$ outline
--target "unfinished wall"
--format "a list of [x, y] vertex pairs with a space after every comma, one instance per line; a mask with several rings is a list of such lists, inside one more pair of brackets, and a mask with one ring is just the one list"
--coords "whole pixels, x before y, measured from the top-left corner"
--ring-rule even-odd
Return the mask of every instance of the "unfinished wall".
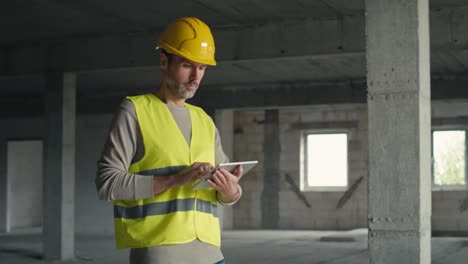
[[[367, 226], [367, 147], [367, 114], [364, 106], [346, 105], [335, 106], [311, 107], [300, 109], [282, 110], [280, 115], [281, 131], [281, 165], [280, 218], [280, 228], [287, 229], [348, 229]], [[299, 188], [300, 162], [300, 145], [301, 129], [295, 127], [309, 128], [309, 125], [315, 127], [311, 130], [321, 132], [330, 131], [330, 127], [342, 127], [343, 120], [356, 124], [346, 130], [348, 134], [348, 147], [349, 185], [358, 184], [354, 193], [350, 194], [349, 198], [344, 197], [346, 192], [297, 192], [295, 186]], [[287, 175], [291, 176], [295, 183], [286, 181]], [[308, 204], [299, 197], [303, 195]], [[337, 205], [341, 198], [344, 204]]]
[[76, 135], [77, 139], [76, 150], [76, 181], [75, 185], [76, 189], [76, 206], [75, 210], [76, 214], [75, 227], [76, 233], [81, 234], [114, 234], [113, 207], [113, 202], [102, 201], [98, 199], [94, 181], [96, 173], [97, 163], [102, 151], [112, 119], [112, 115], [85, 115], [77, 117], [77, 131]]
[[264, 127], [263, 123], [264, 119], [264, 110], [258, 111], [236, 111], [234, 114], [234, 161], [258, 160], [259, 164], [241, 179], [241, 184], [243, 191], [242, 197], [239, 201], [233, 208], [233, 229], [244, 229], [249, 228], [260, 229], [262, 220], [261, 215], [261, 196], [263, 188], [263, 149]]
[[[0, 119], [0, 150], [2, 150], [0, 157], [0, 226], [0, 231], [10, 231], [18, 228], [35, 226], [39, 224], [41, 216], [37, 210], [27, 210], [36, 205], [28, 201], [28, 199], [40, 199], [42, 187], [34, 188], [38, 186], [29, 186], [29, 184], [39, 184], [42, 182], [42, 175], [37, 174], [41, 179], [37, 178], [29, 182], [24, 179], [12, 179], [7, 175], [18, 177], [17, 172], [29, 173], [20, 168], [15, 168], [11, 166], [24, 166], [24, 163], [19, 161], [31, 158], [33, 156], [21, 157], [21, 152], [12, 153], [8, 151], [8, 146], [10, 141], [34, 140], [43, 138], [44, 124], [43, 119], [37, 118], [29, 118], [15, 119], [12, 118], [8, 119]], [[36, 154], [40, 157], [42, 153], [37, 153], [39, 150], [31, 150], [32, 154]], [[27, 161], [29, 163], [39, 165], [37, 161]], [[32, 169], [37, 166], [28, 166], [28, 169]], [[22, 193], [28, 193], [26, 199]], [[21, 220], [17, 218], [28, 218], [28, 220]], [[19, 206], [23, 208], [11, 208]], [[8, 164], [11, 164], [9, 169]]]
[[[433, 233], [455, 233], [461, 231], [464, 233], [468, 232], [468, 190], [435, 191], [432, 192], [432, 229]], [[443, 101], [433, 102], [432, 107], [433, 129], [441, 129], [445, 128], [458, 129], [468, 129], [468, 124], [467, 120], [468, 116], [468, 101], [451, 101]]]
[[[76, 148], [76, 152], [75, 211], [75, 229], [77, 234], [91, 233], [94, 234], [113, 234], [113, 210], [112, 203], [98, 200], [94, 180], [96, 169], [96, 162], [101, 152], [112, 117], [112, 115], [99, 115], [93, 116], [81, 115], [77, 117]], [[44, 120], [41, 118], [19, 118], [17, 119], [4, 119], [0, 120], [0, 142], [5, 145], [9, 139], [39, 139], [43, 138], [45, 131]]]
[[[366, 105], [325, 105], [295, 108], [280, 108], [279, 113], [281, 153], [280, 157], [279, 229], [349, 229], [363, 227], [367, 227], [367, 163], [368, 159], [367, 132], [367, 110]], [[338, 192], [298, 192], [300, 172], [300, 145], [301, 129], [310, 126], [320, 131], [320, 126], [327, 131], [335, 125], [338, 127], [347, 122], [356, 124], [353, 128], [349, 129], [349, 186], [356, 184], [354, 193]], [[257, 159], [261, 162], [254, 172], [248, 174], [241, 182], [244, 192], [242, 199], [234, 208], [234, 228], [261, 229], [261, 195], [263, 188], [264, 177], [269, 177], [263, 175], [263, 130], [264, 110], [236, 111], [235, 116], [234, 156], [238, 159]], [[468, 232], [468, 190], [448, 191], [432, 191], [432, 232]], [[433, 120], [437, 121], [432, 128], [468, 128], [468, 103], [464, 101], [438, 101], [433, 103], [432, 110]], [[440, 125], [441, 119], [450, 125]], [[340, 199], [342, 204], [338, 205]], [[363, 180], [359, 181], [362, 176]]]
[[42, 226], [42, 175], [43, 170], [42, 166], [43, 146], [41, 140], [12, 140], [8, 142], [7, 170], [8, 184], [8, 205], [9, 211], [8, 216], [9, 230]]
[[[280, 138], [280, 167], [279, 220], [278, 229], [347, 229], [367, 226], [367, 114], [363, 105], [327, 105], [296, 108], [283, 108], [279, 110]], [[363, 177], [355, 191], [348, 199], [344, 198], [345, 192], [299, 192], [300, 172], [300, 141], [302, 128], [311, 127], [318, 131], [329, 131], [333, 124], [341, 125], [343, 121], [356, 124], [353, 128], [348, 129], [349, 141], [349, 184], [351, 185]], [[257, 159], [261, 162], [254, 172], [247, 175], [241, 182], [244, 192], [242, 199], [234, 208], [234, 228], [260, 228], [261, 218], [261, 196], [263, 185], [263, 144], [264, 110], [255, 111], [238, 111], [235, 116], [235, 157], [241, 159]], [[337, 205], [342, 197], [344, 202], [341, 206]]]

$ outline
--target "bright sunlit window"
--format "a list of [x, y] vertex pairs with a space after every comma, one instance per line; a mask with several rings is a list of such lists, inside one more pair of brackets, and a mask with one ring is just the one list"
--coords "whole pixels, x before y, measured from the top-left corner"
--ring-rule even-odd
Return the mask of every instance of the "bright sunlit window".
[[302, 190], [315, 190], [322, 191], [331, 190], [342, 190], [346, 188], [348, 184], [348, 141], [346, 133], [323, 133], [319, 134], [311, 133], [306, 133], [304, 139], [304, 163], [302, 185]]
[[433, 131], [433, 184], [435, 189], [464, 188], [466, 185], [466, 130], [440, 130], [438, 131]]

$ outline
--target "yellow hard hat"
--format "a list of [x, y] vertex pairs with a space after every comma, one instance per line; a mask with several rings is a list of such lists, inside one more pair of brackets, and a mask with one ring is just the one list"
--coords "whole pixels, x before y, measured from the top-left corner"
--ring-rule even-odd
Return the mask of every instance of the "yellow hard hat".
[[215, 57], [215, 46], [213, 37], [210, 28], [202, 21], [194, 17], [182, 17], [169, 24], [158, 40], [156, 48], [163, 48], [166, 52], [178, 55], [195, 62], [210, 65], [216, 65]]

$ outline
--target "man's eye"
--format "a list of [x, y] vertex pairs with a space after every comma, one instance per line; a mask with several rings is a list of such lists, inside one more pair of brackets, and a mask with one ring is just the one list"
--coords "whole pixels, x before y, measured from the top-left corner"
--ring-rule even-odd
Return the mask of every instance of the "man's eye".
[[183, 64], [183, 67], [186, 68], [191, 68], [191, 65], [189, 64]]

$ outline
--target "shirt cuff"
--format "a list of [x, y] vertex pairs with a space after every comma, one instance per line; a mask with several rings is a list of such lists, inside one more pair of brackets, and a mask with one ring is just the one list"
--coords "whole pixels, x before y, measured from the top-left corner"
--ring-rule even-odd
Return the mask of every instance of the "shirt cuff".
[[237, 186], [239, 191], [239, 195], [238, 199], [232, 202], [228, 203], [223, 202], [221, 199], [220, 193], [218, 191], [217, 194], [217, 199], [220, 204], [224, 206], [231, 206], [238, 202], [242, 195], [242, 189], [240, 185], [238, 183]]

